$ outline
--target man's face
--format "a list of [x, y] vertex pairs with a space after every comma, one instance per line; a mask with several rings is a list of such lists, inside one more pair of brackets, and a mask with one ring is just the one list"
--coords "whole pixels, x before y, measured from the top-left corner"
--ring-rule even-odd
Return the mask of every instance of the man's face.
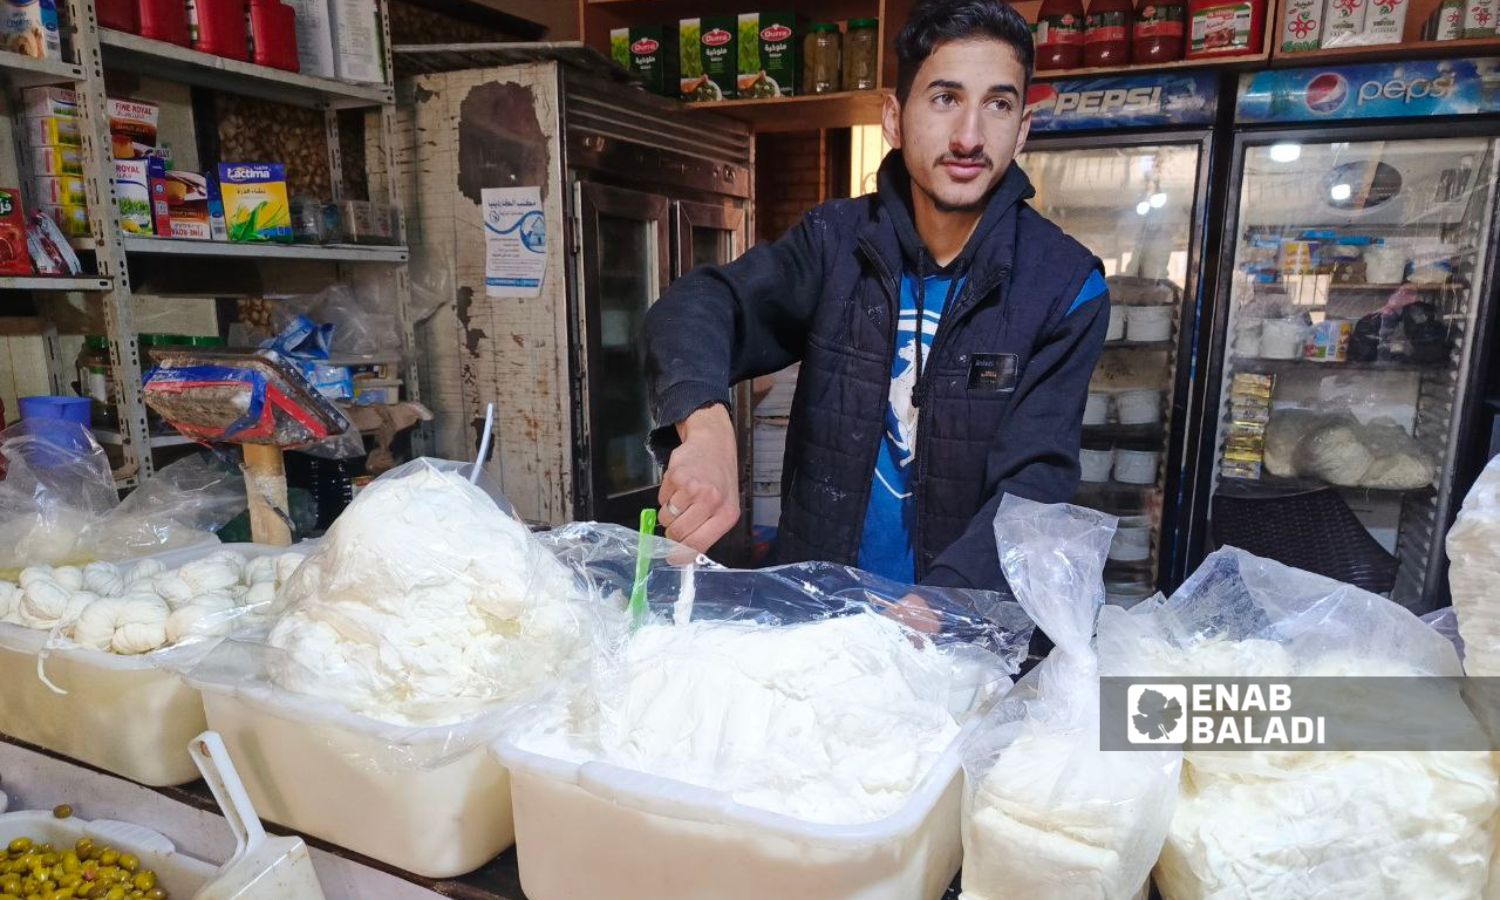
[[997, 41], [981, 39], [948, 42], [939, 46], [920, 67], [905, 103], [887, 98], [882, 124], [887, 142], [901, 151], [915, 190], [927, 196], [940, 213], [979, 210], [1023, 146], [1030, 126], [1024, 107], [1025, 70], [1010, 46]]

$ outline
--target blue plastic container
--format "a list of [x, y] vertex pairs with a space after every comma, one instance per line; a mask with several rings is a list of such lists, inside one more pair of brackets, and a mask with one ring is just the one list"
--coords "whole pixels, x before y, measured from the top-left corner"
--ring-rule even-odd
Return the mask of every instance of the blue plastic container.
[[22, 420], [53, 419], [75, 422], [87, 428], [91, 426], [91, 399], [86, 397], [40, 396], [18, 398], [19, 412]]

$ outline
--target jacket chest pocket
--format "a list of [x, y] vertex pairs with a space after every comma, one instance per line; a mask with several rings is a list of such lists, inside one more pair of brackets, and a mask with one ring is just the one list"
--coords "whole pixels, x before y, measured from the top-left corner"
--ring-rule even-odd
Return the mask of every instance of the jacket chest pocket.
[[932, 373], [932, 397], [935, 409], [934, 433], [949, 440], [989, 443], [995, 438], [1007, 418], [1021, 374], [1021, 360], [1014, 354], [977, 354], [966, 354], [963, 358], [964, 366], [943, 366]]

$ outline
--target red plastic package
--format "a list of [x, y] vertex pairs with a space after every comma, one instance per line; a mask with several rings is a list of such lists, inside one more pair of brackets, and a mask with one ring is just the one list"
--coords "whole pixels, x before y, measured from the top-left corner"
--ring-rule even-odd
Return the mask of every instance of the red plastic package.
[[250, 0], [250, 17], [253, 48], [253, 61], [260, 65], [296, 72], [299, 68], [298, 48], [296, 37], [296, 11], [278, 0]]
[[188, 7], [189, 22], [193, 35], [193, 49], [239, 61], [249, 61], [248, 47], [246, 5], [245, 0], [190, 0]]
[[96, 15], [100, 26], [133, 33], [139, 33], [139, 24], [135, 0], [96, 0]]
[[140, 34], [145, 37], [185, 47], [190, 46], [190, 39], [187, 10], [183, 0], [137, 0], [140, 23]]
[[27, 244], [26, 221], [19, 190], [14, 188], [0, 188], [0, 274], [29, 275], [34, 273]]

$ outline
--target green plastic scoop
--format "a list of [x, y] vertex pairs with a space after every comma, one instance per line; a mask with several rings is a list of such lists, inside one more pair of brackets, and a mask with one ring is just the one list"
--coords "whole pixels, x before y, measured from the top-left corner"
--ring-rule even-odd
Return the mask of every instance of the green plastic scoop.
[[636, 567], [632, 593], [628, 608], [633, 627], [638, 627], [646, 621], [648, 614], [646, 592], [651, 560], [651, 544], [657, 524], [657, 509], [648, 508], [641, 511], [638, 539]]

